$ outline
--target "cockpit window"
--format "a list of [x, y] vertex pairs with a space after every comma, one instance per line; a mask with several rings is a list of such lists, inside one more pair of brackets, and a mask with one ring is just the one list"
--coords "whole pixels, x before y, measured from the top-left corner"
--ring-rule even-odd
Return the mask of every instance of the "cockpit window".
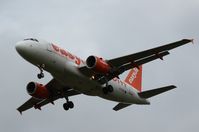
[[35, 41], [36, 42], [40, 42], [36, 39], [32, 38], [26, 38], [28, 39], [24, 39], [24, 41], [27, 40]]

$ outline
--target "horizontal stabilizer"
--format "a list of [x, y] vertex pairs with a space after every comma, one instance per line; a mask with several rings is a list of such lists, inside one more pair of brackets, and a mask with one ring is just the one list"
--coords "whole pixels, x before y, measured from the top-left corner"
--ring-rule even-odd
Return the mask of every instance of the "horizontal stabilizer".
[[113, 110], [118, 111], [122, 109], [131, 105], [133, 104], [128, 104], [120, 103], [114, 107]]
[[141, 98], [148, 99], [149, 98], [157, 95], [165, 92], [173, 89], [177, 87], [173, 85], [171, 85], [169, 86], [164, 87], [151, 90], [138, 93], [138, 94]]

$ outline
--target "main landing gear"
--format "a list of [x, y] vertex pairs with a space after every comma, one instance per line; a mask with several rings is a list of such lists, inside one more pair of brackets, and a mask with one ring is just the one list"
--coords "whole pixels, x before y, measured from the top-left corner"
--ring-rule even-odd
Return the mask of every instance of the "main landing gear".
[[38, 65], [38, 67], [40, 71], [41, 72], [37, 75], [38, 79], [44, 78], [43, 68], [45, 68], [45, 64], [41, 64], [43, 65]]
[[108, 93], [112, 93], [113, 91], [113, 87], [110, 85], [108, 85], [102, 89], [103, 92], [106, 96]]
[[105, 76], [104, 80], [105, 78], [106, 82], [105, 86], [102, 90], [102, 91], [106, 96], [108, 93], [112, 93], [114, 90], [112, 86], [113, 85], [108, 85], [108, 80]]
[[66, 97], [66, 103], [63, 104], [64, 111], [65, 109], [66, 111], [70, 109], [74, 108], [74, 105], [72, 101], [69, 101], [68, 97]]

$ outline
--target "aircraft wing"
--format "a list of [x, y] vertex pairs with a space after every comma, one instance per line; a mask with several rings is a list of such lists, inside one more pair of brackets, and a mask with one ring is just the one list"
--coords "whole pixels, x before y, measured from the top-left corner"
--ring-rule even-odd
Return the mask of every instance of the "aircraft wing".
[[[52, 79], [46, 86], [48, 89], [52, 94], [51, 98], [45, 99], [43, 100], [37, 99], [33, 97], [32, 97], [22, 105], [18, 108], [17, 109], [21, 114], [22, 112], [34, 107], [36, 109], [41, 109], [41, 107], [45, 105], [50, 103], [54, 104], [54, 101], [60, 98], [72, 96], [80, 94], [82, 94], [68, 87], [65, 87], [56, 80], [54, 79]], [[64, 91], [64, 94], [62, 95], [60, 95], [58, 91], [60, 91], [60, 90]]]
[[[111, 80], [115, 77], [117, 77], [124, 72], [135, 67], [139, 67], [139, 66], [157, 59], [163, 59], [163, 57], [169, 54], [169, 50], [171, 50], [178, 47], [186, 44], [190, 42], [193, 42], [193, 40], [185, 39], [182, 40], [161, 46], [151, 49], [143, 51], [129, 55], [113, 59], [105, 61], [107, 62], [107, 63], [113, 67], [113, 68], [112, 72], [106, 75], [97, 75], [96, 80], [101, 84], [103, 84]], [[85, 66], [78, 69], [85, 75], [89, 77], [95, 76], [95, 72], [89, 69]]]
[[133, 62], [140, 59], [154, 55], [158, 55], [157, 56], [162, 52], [171, 50], [180, 46], [184, 45], [188, 43], [193, 42], [193, 40], [185, 39], [182, 40], [168, 44], [154, 48], [147, 50], [143, 51], [133, 54], [117, 58], [109, 60], [108, 59], [108, 63], [116, 67], [117, 67], [130, 62]]

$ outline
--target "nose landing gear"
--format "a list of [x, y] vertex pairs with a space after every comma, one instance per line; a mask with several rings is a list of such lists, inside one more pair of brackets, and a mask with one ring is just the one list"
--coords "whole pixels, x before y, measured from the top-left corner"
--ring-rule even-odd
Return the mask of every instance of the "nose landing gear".
[[37, 75], [38, 79], [44, 78], [43, 68], [45, 68], [45, 64], [40, 64], [42, 65], [38, 65], [38, 67], [40, 71], [41, 72]]

